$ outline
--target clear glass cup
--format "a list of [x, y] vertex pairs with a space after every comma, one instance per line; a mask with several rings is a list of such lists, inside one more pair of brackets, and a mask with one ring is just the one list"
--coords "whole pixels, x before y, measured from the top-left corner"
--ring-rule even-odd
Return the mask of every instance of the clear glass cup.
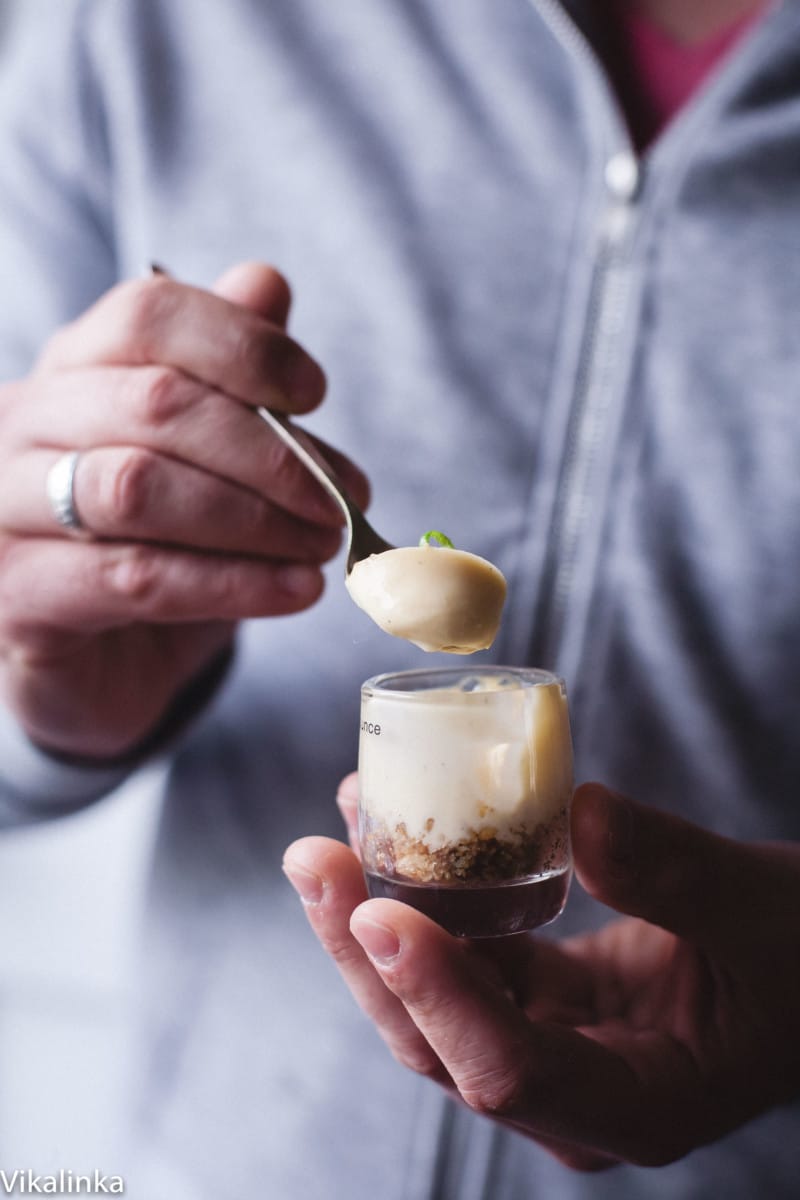
[[568, 812], [573, 788], [571, 737], [565, 687], [559, 678], [543, 670], [462, 666], [383, 675], [367, 680], [362, 687], [359, 763], [360, 790], [359, 841], [369, 896], [399, 899], [422, 911], [457, 936], [493, 937], [534, 929], [555, 919], [564, 909], [572, 870]]

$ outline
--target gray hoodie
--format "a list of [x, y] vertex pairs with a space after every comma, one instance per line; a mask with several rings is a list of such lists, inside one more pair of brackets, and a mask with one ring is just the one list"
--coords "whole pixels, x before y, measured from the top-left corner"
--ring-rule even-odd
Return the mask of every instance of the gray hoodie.
[[[737, 838], [798, 838], [800, 450], [800, 250], [800, 5], [777, 5], [639, 162], [589, 44], [561, 8], [544, 0], [396, 0], [271, 0], [61, 0], [21, 33], [0, 96], [0, 257], [5, 285], [0, 326], [0, 371], [22, 373], [50, 330], [154, 258], [185, 280], [206, 284], [234, 260], [260, 258], [278, 265], [294, 285], [293, 332], [327, 368], [330, 398], [308, 425], [349, 452], [373, 476], [375, 525], [399, 545], [434, 525], [501, 566], [511, 585], [506, 619], [490, 659], [552, 667], [568, 680], [578, 772]], [[639, 1196], [739, 1200], [797, 1194], [797, 1112], [784, 1108], [658, 1172], [625, 1167], [595, 1178], [571, 1174], [524, 1139], [460, 1109], [393, 1063], [320, 950], [278, 868], [286, 842], [305, 833], [341, 833], [332, 800], [338, 778], [355, 765], [359, 682], [380, 670], [422, 665], [420, 652], [375, 631], [344, 594], [337, 562], [321, 604], [297, 618], [257, 622], [242, 630], [236, 661], [214, 704], [177, 747], [165, 792], [142, 935], [140, 1079], [131, 1120], [128, 1194], [146, 1200], [239, 1197], [470, 1200]], [[107, 792], [117, 776], [64, 767], [41, 756], [6, 719], [1, 733], [4, 813], [8, 825], [78, 808]], [[555, 934], [599, 924], [608, 916], [575, 888]]]

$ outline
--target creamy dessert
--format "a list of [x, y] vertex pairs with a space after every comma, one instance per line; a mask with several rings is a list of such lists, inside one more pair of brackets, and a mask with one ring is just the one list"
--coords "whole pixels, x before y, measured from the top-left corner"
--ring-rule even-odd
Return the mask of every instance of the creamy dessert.
[[[558, 914], [566, 897], [570, 866], [568, 814], [572, 790], [572, 758], [567, 701], [561, 682], [546, 672], [484, 668], [474, 672], [411, 672], [366, 683], [363, 694], [359, 768], [361, 794], [360, 835], [362, 858], [371, 894], [397, 897], [416, 905], [456, 932], [474, 936], [534, 927]], [[451, 683], [403, 691], [382, 683], [388, 679], [413, 688], [415, 675], [430, 678], [456, 675]], [[493, 905], [501, 900], [519, 923], [498, 930]], [[507, 884], [527, 884], [528, 896], [510, 894]], [[473, 900], [454, 900], [453, 891], [471, 889]], [[457, 911], [454, 925], [446, 916]], [[520, 900], [528, 906], [520, 917]]]
[[424, 650], [467, 654], [490, 647], [497, 633], [506, 593], [506, 584], [503, 574], [492, 564], [479, 556], [445, 545], [435, 546], [424, 541], [417, 547], [402, 547], [373, 555], [356, 563], [347, 578], [346, 585], [354, 602], [367, 613], [378, 626], [391, 635], [409, 640]]

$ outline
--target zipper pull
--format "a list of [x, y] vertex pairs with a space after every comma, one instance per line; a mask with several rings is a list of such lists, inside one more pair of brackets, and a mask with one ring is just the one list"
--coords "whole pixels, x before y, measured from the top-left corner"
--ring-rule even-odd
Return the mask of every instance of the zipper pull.
[[607, 189], [612, 199], [619, 203], [630, 204], [636, 199], [640, 188], [642, 171], [639, 160], [631, 151], [620, 151], [607, 160], [604, 172], [604, 178]]
[[640, 192], [642, 181], [642, 170], [640, 162], [632, 152], [623, 150], [616, 153], [607, 160], [604, 170], [604, 181], [611, 203], [606, 212], [603, 227], [606, 244], [614, 245], [623, 240], [627, 232], [633, 211]]

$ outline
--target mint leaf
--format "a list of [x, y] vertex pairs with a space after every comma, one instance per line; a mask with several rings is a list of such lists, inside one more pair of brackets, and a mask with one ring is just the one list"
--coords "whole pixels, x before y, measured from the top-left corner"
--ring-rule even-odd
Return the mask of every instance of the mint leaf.
[[455, 548], [451, 540], [445, 535], [439, 531], [435, 530], [431, 530], [422, 535], [419, 541], [419, 546], [421, 547], [426, 545], [430, 546], [454, 549]]

